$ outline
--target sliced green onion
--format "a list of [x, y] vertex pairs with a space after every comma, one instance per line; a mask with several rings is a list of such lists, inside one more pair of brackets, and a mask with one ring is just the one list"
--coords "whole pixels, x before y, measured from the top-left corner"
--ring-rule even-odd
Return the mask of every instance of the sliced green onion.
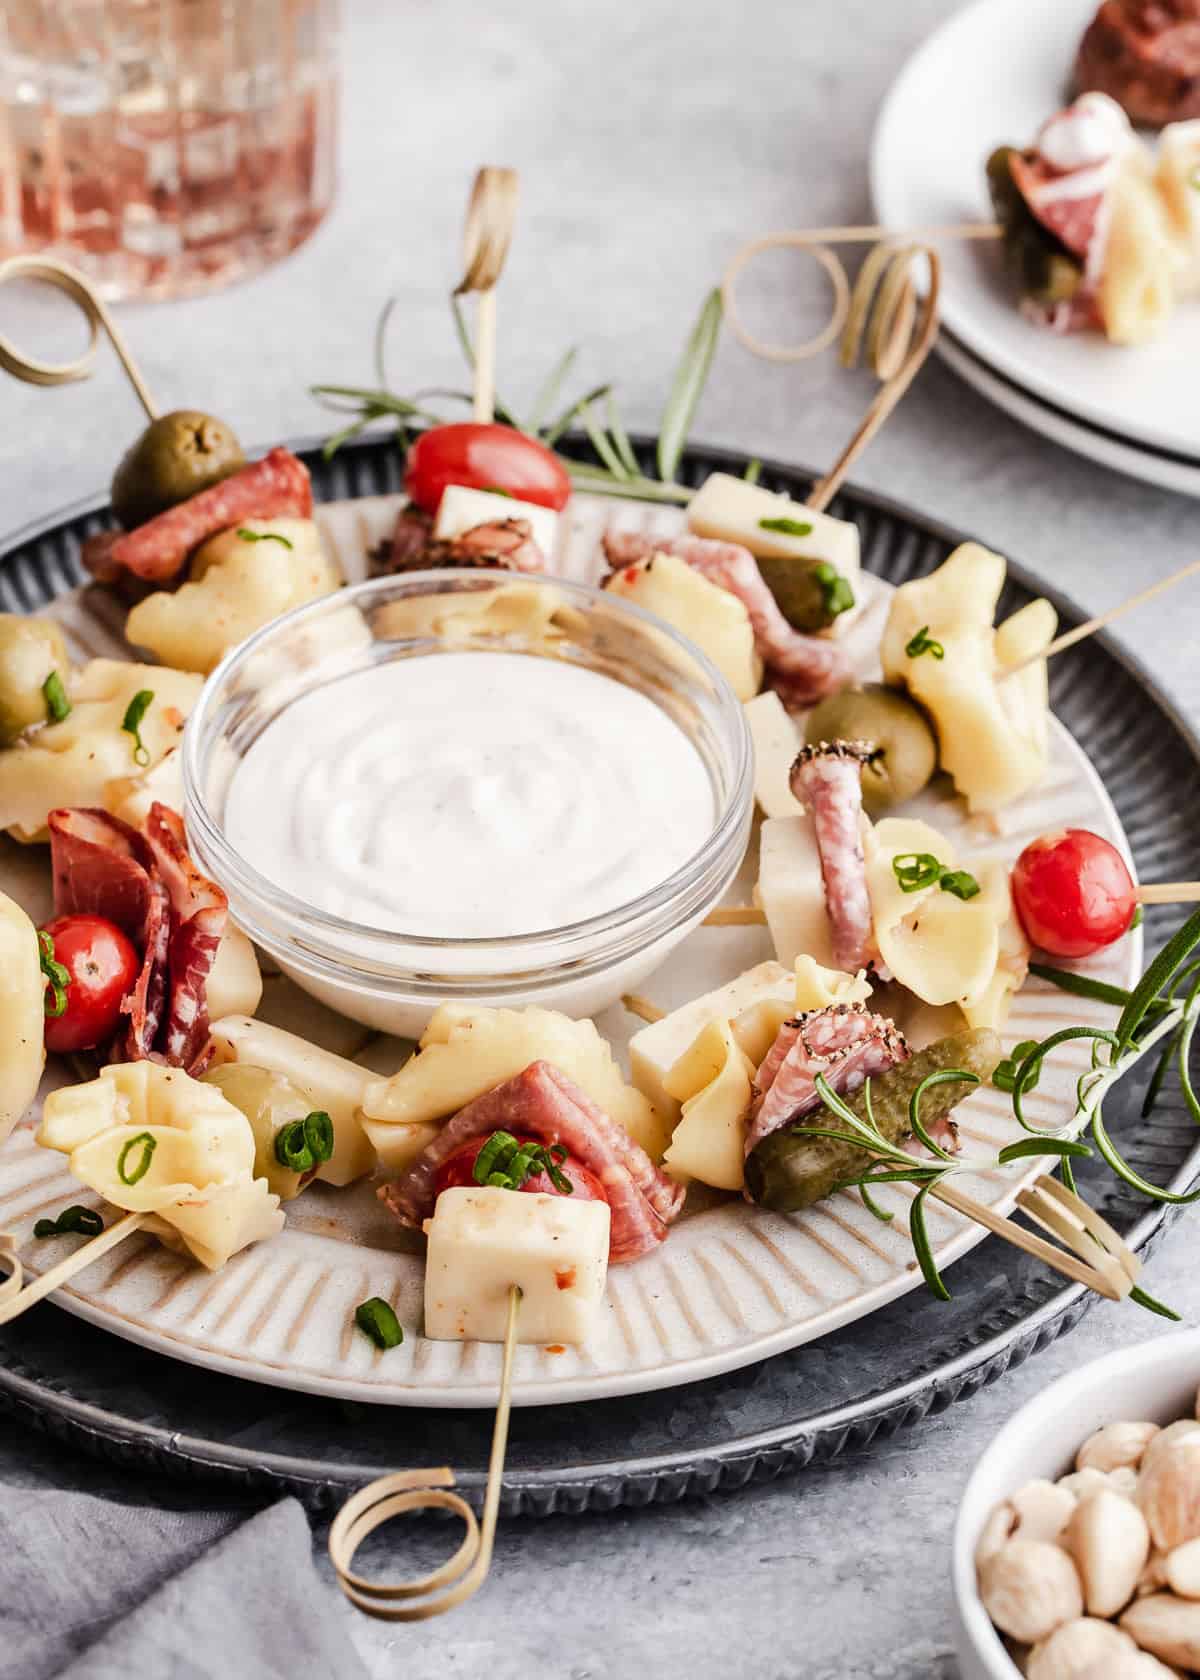
[[239, 540], [251, 543], [274, 541], [279, 543], [290, 551], [294, 548], [293, 542], [285, 536], [279, 533], [270, 531], [264, 532], [257, 532], [247, 527], [237, 528], [236, 535]]
[[894, 856], [892, 863], [893, 872], [902, 892], [911, 893], [937, 885], [943, 874], [943, 867], [933, 854], [913, 852]]
[[101, 1234], [105, 1228], [103, 1219], [98, 1212], [78, 1204], [74, 1204], [64, 1209], [55, 1219], [43, 1218], [35, 1223], [33, 1234], [36, 1239], [75, 1233], [91, 1237]]
[[559, 1143], [548, 1147], [532, 1142], [520, 1143], [511, 1133], [496, 1131], [484, 1142], [475, 1159], [471, 1175], [477, 1184], [515, 1191], [521, 1190], [531, 1177], [545, 1173], [559, 1194], [573, 1194], [574, 1186], [561, 1167], [568, 1157], [566, 1149]]
[[[124, 1185], [131, 1186], [139, 1182], [149, 1170], [154, 1152], [157, 1146], [157, 1140], [148, 1132], [142, 1132], [126, 1142], [119, 1153], [117, 1163], [117, 1176]], [[140, 1147], [143, 1152], [131, 1171], [127, 1172], [126, 1165], [129, 1156], [133, 1150]]]
[[1144, 919], [1144, 909], [1142, 905], [1138, 904], [1129, 925], [1128, 931], [1133, 931], [1142, 926]]
[[[1014, 1047], [1011, 1056], [1001, 1061], [993, 1072], [991, 1079], [993, 1087], [1009, 1094], [1014, 1090], [1021, 1064], [1038, 1050], [1037, 1041], [1026, 1040], [1020, 1042]], [[1022, 1088], [1028, 1092], [1036, 1088], [1040, 1072], [1040, 1067], [1035, 1067], [1032, 1077]]]
[[304, 1138], [315, 1162], [321, 1163], [330, 1160], [334, 1154], [335, 1138], [334, 1124], [327, 1111], [312, 1111], [302, 1121]]
[[316, 1159], [306, 1135], [306, 1119], [298, 1119], [285, 1125], [276, 1133], [274, 1145], [275, 1157], [279, 1164], [296, 1173], [307, 1172], [316, 1165]]
[[55, 949], [52, 935], [44, 930], [39, 930], [37, 936], [40, 968], [47, 981], [47, 995], [44, 1006], [45, 1017], [55, 1020], [64, 1014], [68, 1005], [68, 993], [71, 983], [71, 976], [67, 968], [55, 959]]
[[820, 562], [813, 570], [813, 575], [821, 588], [825, 613], [831, 620], [856, 606], [855, 597], [849, 581], [829, 562]]
[[55, 669], [48, 676], [42, 686], [42, 693], [46, 703], [48, 721], [56, 723], [64, 720], [70, 715], [72, 708], [60, 673]]
[[478, 1184], [488, 1184], [493, 1173], [498, 1171], [510, 1160], [518, 1147], [516, 1138], [504, 1131], [496, 1131], [486, 1140], [477, 1154], [473, 1169], [473, 1177]]
[[509, 499], [516, 499], [513, 492], [496, 485], [485, 486], [484, 493], [498, 496]]
[[939, 642], [930, 638], [928, 633], [930, 628], [927, 624], [918, 630], [906, 645], [905, 652], [908, 657], [917, 658], [927, 653], [937, 660], [945, 660], [945, 647]]
[[757, 485], [760, 479], [762, 470], [762, 461], [757, 458], [753, 458], [748, 461], [743, 477], [743, 481], [751, 485]]
[[146, 713], [154, 698], [154, 691], [144, 689], [137, 692], [129, 702], [121, 726], [122, 731], [131, 734], [134, 740], [134, 761], [142, 767], [150, 763], [150, 755], [141, 738], [140, 727]]
[[355, 1312], [355, 1323], [375, 1344], [382, 1352], [401, 1344], [404, 1339], [404, 1333], [393, 1309], [388, 1302], [379, 1297], [372, 1297], [358, 1306]]
[[757, 525], [762, 530], [800, 538], [810, 535], [814, 529], [811, 522], [803, 521], [784, 516], [760, 518]]
[[939, 884], [941, 889], [964, 901], [969, 900], [978, 895], [981, 889], [975, 877], [965, 870], [946, 871], [942, 874]]

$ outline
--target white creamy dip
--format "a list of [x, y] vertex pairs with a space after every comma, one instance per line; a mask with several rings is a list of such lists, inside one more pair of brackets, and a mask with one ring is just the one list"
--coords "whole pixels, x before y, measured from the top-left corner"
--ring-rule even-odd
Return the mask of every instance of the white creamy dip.
[[715, 822], [715, 795], [701, 756], [677, 724], [642, 693], [589, 669], [551, 658], [480, 650], [411, 657], [353, 673], [300, 698], [273, 720], [249, 749], [233, 775], [225, 810], [225, 832], [232, 846], [267, 879], [309, 905], [365, 926], [433, 937], [472, 938], [540, 932], [615, 909], [662, 882], [702, 847]]

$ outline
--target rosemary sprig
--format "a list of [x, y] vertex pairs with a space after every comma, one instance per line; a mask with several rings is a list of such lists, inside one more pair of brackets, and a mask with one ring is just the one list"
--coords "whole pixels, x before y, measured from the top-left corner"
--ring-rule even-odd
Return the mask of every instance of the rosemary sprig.
[[[654, 502], [687, 503], [694, 493], [675, 479], [694, 415], [708, 377], [722, 322], [722, 295], [716, 289], [707, 295], [675, 372], [659, 427], [656, 478], [642, 468], [619, 412], [611, 383], [596, 385], [554, 413], [578, 359], [578, 347], [569, 348], [550, 369], [523, 421], [509, 405], [496, 399], [496, 417], [554, 450], [574, 423], [582, 424], [595, 458], [586, 462], [559, 455], [577, 487], [586, 492]], [[375, 388], [322, 383], [310, 387], [310, 393], [328, 407], [352, 418], [323, 445], [326, 460], [376, 421], [393, 420], [400, 448], [408, 449], [411, 422], [432, 426], [446, 423], [445, 413], [430, 404], [435, 400], [470, 403], [469, 393], [452, 390], [421, 391], [408, 398], [390, 390], [386, 357], [387, 332], [398, 300], [393, 297], [383, 307], [374, 331]], [[475, 351], [459, 299], [451, 297], [453, 328], [468, 367], [474, 369]], [[602, 419], [596, 405], [605, 403]]]

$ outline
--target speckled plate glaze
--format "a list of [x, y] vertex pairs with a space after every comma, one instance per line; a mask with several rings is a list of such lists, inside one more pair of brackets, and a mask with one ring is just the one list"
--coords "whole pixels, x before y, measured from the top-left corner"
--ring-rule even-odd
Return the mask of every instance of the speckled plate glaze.
[[[766, 1243], [743, 1234], [760, 1215], [718, 1208], [691, 1217], [671, 1239], [671, 1269], [651, 1284], [631, 1282], [645, 1266], [625, 1269], [621, 1303], [632, 1330], [659, 1343], [655, 1369], [636, 1369], [618, 1308], [587, 1369], [556, 1367], [548, 1393], [538, 1372], [528, 1370], [506, 1483], [509, 1510], [581, 1509], [710, 1490], [825, 1456], [968, 1392], [1078, 1319], [1087, 1300], [992, 1240], [958, 1261], [950, 1277], [956, 1300], [942, 1307], [912, 1288], [911, 1253], [901, 1233], [861, 1223], [848, 1200], [813, 1221], [770, 1220]], [[488, 1424], [468, 1414], [449, 1420], [441, 1406], [486, 1404], [494, 1389], [484, 1350], [421, 1392], [412, 1370], [351, 1372], [360, 1391], [415, 1407], [405, 1416], [298, 1395], [273, 1397], [263, 1380], [307, 1387], [283, 1368], [302, 1345], [317, 1277], [303, 1271], [335, 1238], [316, 1234], [307, 1215], [278, 1287], [290, 1307], [265, 1356], [224, 1365], [255, 1383], [175, 1365], [79, 1324], [64, 1339], [62, 1315], [49, 1306], [0, 1336], [0, 1397], [19, 1412], [120, 1458], [150, 1456], [164, 1466], [286, 1485], [317, 1499], [397, 1461], [430, 1463], [450, 1456], [472, 1487], [482, 1466]], [[1054, 705], [1109, 785], [1137, 864], [1158, 876], [1194, 871], [1197, 851], [1176, 791], [1196, 779], [1196, 745], [1143, 677], [1095, 642], [1057, 662]], [[893, 583], [932, 568], [958, 538], [874, 499], [848, 493], [836, 511], [860, 523], [868, 568]], [[34, 607], [77, 583], [77, 539], [101, 521], [90, 509], [18, 543], [0, 581], [6, 606]], [[1166, 1107], [1145, 1127], [1114, 1109], [1113, 1123], [1141, 1169], [1180, 1185], [1193, 1177], [1192, 1134], [1181, 1111]], [[390, 447], [366, 444], [327, 466], [311, 458], [322, 495], [335, 499], [393, 491], [399, 466]], [[1112, 809], [1061, 741], [1057, 758], [1067, 768], [1056, 814], [1035, 817], [1035, 829], [1069, 814], [1118, 833]], [[1149, 1245], [1164, 1221], [1100, 1179], [1091, 1194], [1139, 1246]], [[232, 1290], [200, 1317], [210, 1340], [214, 1322], [271, 1321], [271, 1290], [260, 1277], [253, 1300], [240, 1307]], [[133, 1257], [123, 1280], [96, 1274], [94, 1302], [80, 1297], [71, 1307], [122, 1333], [109, 1302], [146, 1265]], [[668, 1002], [718, 975], [698, 952], [688, 971], [661, 975], [650, 990]], [[1064, 1000], [1055, 993], [1013, 1022], [1017, 1034], [1059, 1023]], [[539, 1403], [673, 1383], [689, 1388], [564, 1408]], [[968, 1119], [979, 1147], [1003, 1137], [1001, 1113], [982, 1104]], [[697, 449], [686, 466], [696, 480], [729, 458]], [[731, 974], [758, 953], [742, 944], [719, 955]], [[805, 477], [775, 468], [767, 480], [802, 496]], [[944, 1252], [965, 1249], [973, 1233], [937, 1230]], [[377, 1257], [355, 1255], [353, 1299], [362, 1299], [360, 1272]], [[176, 1302], [204, 1275], [189, 1273], [192, 1283], [163, 1281]], [[1032, 593], [1016, 575], [1006, 610]], [[819, 1346], [763, 1360], [818, 1334]], [[753, 1260], [713, 1258], [744, 1243]], [[1025, 832], [1016, 828], [995, 844], [1015, 850]], [[983, 1182], [971, 1188], [996, 1200], [1004, 1188]], [[708, 930], [707, 941], [758, 937]], [[18, 1223], [12, 1205], [0, 1204], [0, 1222]], [[891, 1298], [888, 1312], [849, 1322]]]

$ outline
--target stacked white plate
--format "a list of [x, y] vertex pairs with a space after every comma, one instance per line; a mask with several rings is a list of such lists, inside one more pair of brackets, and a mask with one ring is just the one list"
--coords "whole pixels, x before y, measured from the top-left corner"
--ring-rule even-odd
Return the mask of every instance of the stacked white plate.
[[[1196, 399], [1200, 351], [1200, 299], [1184, 300], [1157, 342], [1133, 349], [1113, 346], [1099, 333], [1056, 335], [1029, 323], [1019, 312], [998, 241], [938, 241], [943, 267], [941, 354], [960, 375], [996, 404], [1038, 431], [1087, 457], [1149, 482], [1200, 497], [1200, 406]], [[896, 233], [991, 218], [985, 179], [985, 159], [998, 144], [1028, 145], [1043, 121], [1070, 98], [1074, 54], [1099, 0], [975, 0], [928, 39], [903, 70], [882, 107], [872, 146], [871, 186], [877, 219]]]

